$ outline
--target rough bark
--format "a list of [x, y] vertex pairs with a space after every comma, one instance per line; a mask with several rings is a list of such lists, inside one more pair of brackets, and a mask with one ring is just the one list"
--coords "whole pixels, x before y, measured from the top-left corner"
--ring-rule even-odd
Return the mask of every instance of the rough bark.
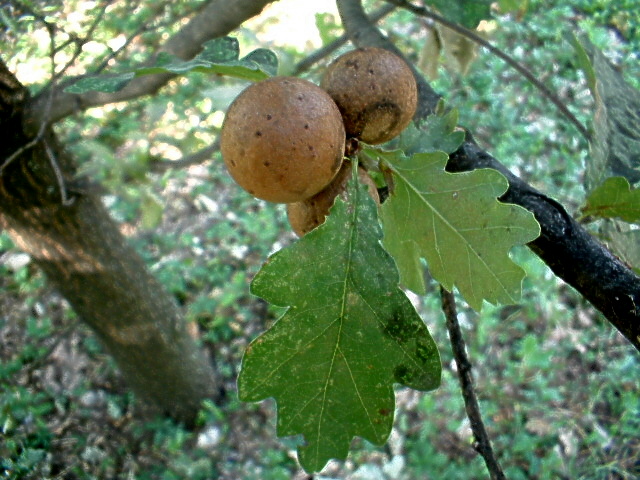
[[[555, 274], [573, 287], [596, 308], [640, 351], [640, 278], [629, 267], [612, 254], [577, 223], [558, 202], [536, 190], [514, 175], [496, 159], [476, 145], [470, 133], [462, 146], [451, 155], [447, 167], [448, 171], [466, 171], [478, 168], [493, 168], [504, 174], [509, 182], [509, 189], [501, 199], [507, 202], [520, 205], [532, 212], [540, 224], [542, 233], [539, 238], [528, 245], [552, 270]], [[360, 0], [337, 0], [344, 27], [355, 46], [375, 46], [398, 51], [366, 17]], [[416, 114], [418, 120], [434, 110], [440, 96], [434, 92], [422, 75], [414, 70], [419, 90], [424, 93], [418, 98], [421, 105]]]
[[[87, 193], [80, 193], [59, 180], [58, 174], [62, 172], [65, 183], [71, 178], [72, 165], [51, 131], [47, 131], [41, 140], [17, 156], [4, 168], [0, 182], [0, 225], [7, 230], [16, 245], [31, 256], [33, 260], [45, 273], [48, 279], [64, 296], [82, 320], [95, 331], [122, 371], [127, 382], [140, 397], [181, 421], [192, 422], [202, 400], [218, 396], [214, 372], [207, 358], [187, 332], [185, 324], [170, 297], [147, 271], [141, 259], [127, 243], [97, 197]], [[27, 93], [0, 62], [0, 88], [6, 95], [0, 96], [0, 127], [9, 140], [0, 146], [0, 157], [5, 160], [31, 140], [22, 130], [22, 108]], [[67, 189], [68, 205], [63, 204], [62, 188]]]

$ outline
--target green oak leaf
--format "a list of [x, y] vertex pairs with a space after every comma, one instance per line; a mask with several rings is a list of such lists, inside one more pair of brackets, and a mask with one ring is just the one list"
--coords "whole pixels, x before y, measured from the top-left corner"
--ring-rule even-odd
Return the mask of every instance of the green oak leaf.
[[382, 218], [385, 235], [384, 246], [394, 257], [399, 267], [403, 284], [417, 293], [424, 293], [425, 287], [419, 257], [425, 258], [431, 275], [448, 290], [456, 286], [469, 305], [479, 311], [484, 299], [491, 303], [515, 303], [519, 299], [524, 271], [510, 260], [508, 253], [512, 246], [526, 243], [535, 239], [540, 233], [540, 227], [532, 214], [520, 206], [501, 203], [496, 199], [507, 190], [508, 182], [504, 176], [492, 169], [483, 169], [460, 173], [449, 173], [444, 170], [448, 156], [442, 152], [416, 154], [407, 159], [399, 152], [390, 152], [381, 157], [382, 163], [392, 172], [393, 192], [382, 207]]
[[630, 223], [640, 223], [640, 189], [632, 189], [628, 181], [625, 177], [610, 177], [603, 182], [600, 186], [591, 191], [586, 201], [586, 205], [582, 210], [583, 215], [595, 216], [605, 218], [619, 218]]
[[444, 108], [444, 104], [440, 102], [435, 114], [429, 116], [417, 126], [412, 122], [399, 136], [397, 142], [397, 148], [405, 152], [407, 156], [417, 153], [422, 153], [438, 151], [442, 151], [446, 153], [452, 153], [463, 143], [465, 134], [460, 130], [455, 130], [458, 124], [458, 110], [452, 109], [447, 112]]
[[352, 180], [348, 189], [348, 204], [338, 198], [325, 223], [303, 237], [296, 243], [272, 255], [253, 280], [251, 292], [276, 305], [289, 307], [281, 318], [266, 332], [252, 342], [245, 352], [238, 381], [239, 398], [244, 401], [258, 401], [271, 397], [275, 398], [278, 406], [277, 432], [279, 436], [304, 435], [305, 444], [298, 448], [299, 461], [306, 471], [320, 471], [331, 458], [345, 459], [353, 436], [360, 436], [375, 444], [383, 444], [391, 432], [395, 405], [393, 384], [398, 383], [420, 390], [432, 390], [440, 384], [441, 366], [437, 348], [425, 325], [398, 285], [398, 273], [393, 260], [380, 244], [382, 233], [377, 217], [376, 206], [367, 193], [367, 187]]
[[111, 75], [104, 75], [93, 77], [88, 77], [80, 79], [64, 89], [65, 93], [82, 94], [91, 91], [96, 91], [108, 93], [112, 93], [122, 90], [135, 76], [135, 72], [124, 72], [126, 73]]
[[169, 73], [182, 74], [194, 71], [224, 75], [255, 81], [261, 80], [276, 74], [278, 63], [277, 58], [272, 51], [265, 49], [256, 49], [243, 58], [239, 60], [239, 45], [237, 39], [230, 37], [224, 37], [211, 40], [203, 44], [203, 51], [191, 60], [186, 61], [166, 55], [159, 59], [155, 66], [141, 68], [136, 71], [136, 76], [157, 73]]
[[121, 90], [134, 78], [139, 76], [162, 73], [169, 73], [181, 75], [194, 71], [228, 76], [256, 82], [277, 74], [278, 62], [277, 57], [272, 51], [265, 49], [256, 49], [240, 60], [239, 55], [239, 47], [238, 40], [232, 37], [224, 37], [211, 40], [203, 44], [203, 51], [192, 59], [186, 61], [163, 52], [159, 54], [154, 65], [141, 67], [134, 71], [80, 79], [65, 89], [66, 92], [81, 94], [90, 91], [98, 91], [112, 93]]
[[439, 10], [445, 18], [453, 22], [458, 23], [467, 28], [474, 29], [477, 27], [481, 20], [491, 18], [491, 8], [492, 0], [428, 0], [427, 4], [432, 6]]

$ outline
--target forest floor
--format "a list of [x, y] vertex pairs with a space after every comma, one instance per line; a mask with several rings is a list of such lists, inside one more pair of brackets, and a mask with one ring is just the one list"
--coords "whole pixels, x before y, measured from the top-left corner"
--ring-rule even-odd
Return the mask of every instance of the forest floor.
[[[247, 344], [275, 320], [276, 312], [248, 293], [248, 283], [267, 252], [218, 238], [197, 248], [190, 242], [175, 239], [211, 238], [212, 225], [225, 221], [240, 228], [244, 220], [230, 214], [224, 200], [233, 198], [226, 183], [215, 183], [215, 193], [198, 191], [208, 177], [207, 168], [196, 166], [158, 191], [165, 204], [162, 223], [152, 232], [141, 230], [135, 222], [123, 222], [123, 230], [172, 290], [190, 322], [190, 328], [208, 351], [225, 384], [226, 398], [222, 405], [205, 405], [198, 428], [192, 431], [146, 412], [128, 391], [110, 357], [102, 349], [91, 331], [77, 319], [63, 298], [51, 290], [28, 258], [10, 246], [2, 253], [0, 279], [0, 421], [0, 477], [14, 479], [290, 479], [310, 478], [296, 466], [294, 440], [276, 438], [274, 402], [247, 404], [237, 401], [236, 380], [241, 357]], [[607, 371], [616, 361], [622, 372], [637, 368], [639, 361], [617, 333], [582, 335], [590, 329], [608, 332], [599, 316], [569, 292], [557, 307], [567, 312], [571, 322], [561, 327], [539, 321], [547, 309], [540, 305], [536, 315], [525, 315], [522, 308], [505, 307], [498, 312], [494, 337], [485, 341], [477, 340], [472, 350], [481, 353], [476, 372], [480, 397], [501, 459], [520, 478], [584, 478], [623, 479], [640, 478], [640, 426], [632, 413], [640, 413], [637, 387], [630, 372], [606, 385]], [[395, 426], [388, 445], [379, 448], [356, 439], [354, 452], [345, 463], [331, 462], [321, 478], [372, 480], [428, 478], [487, 478], [474, 447], [456, 384], [455, 371], [446, 343], [441, 343], [445, 374], [443, 387], [430, 395], [399, 388]], [[230, 288], [220, 276], [203, 281], [196, 272], [211, 269], [214, 261], [231, 272], [248, 271]], [[270, 249], [281, 247], [294, 238], [282, 227]], [[254, 215], [274, 215], [280, 227], [285, 226], [282, 212], [257, 209]], [[535, 357], [542, 344], [546, 353], [564, 344], [557, 354]], [[530, 369], [524, 372], [508, 365], [529, 362]], [[533, 348], [527, 347], [533, 335], [542, 339]], [[437, 326], [439, 341], [447, 341], [441, 325]], [[467, 331], [475, 337], [479, 332], [467, 324]], [[620, 424], [637, 431], [619, 432]], [[593, 476], [573, 476], [588, 469]], [[202, 309], [193, 306], [208, 299]], [[473, 318], [463, 310], [462, 320]], [[478, 476], [468, 476], [472, 467]], [[558, 476], [544, 476], [551, 470]], [[207, 304], [215, 311], [206, 313]]]

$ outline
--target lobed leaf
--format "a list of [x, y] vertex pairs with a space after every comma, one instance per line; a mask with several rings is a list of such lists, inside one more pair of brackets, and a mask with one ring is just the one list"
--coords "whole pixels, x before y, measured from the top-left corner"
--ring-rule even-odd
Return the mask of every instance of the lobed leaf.
[[65, 92], [76, 94], [82, 94], [91, 91], [96, 91], [108, 93], [112, 93], [122, 90], [135, 76], [135, 72], [127, 72], [120, 74], [99, 76], [82, 78], [64, 89]]
[[465, 133], [460, 130], [456, 130], [458, 123], [458, 112], [455, 108], [445, 112], [444, 102], [441, 100], [438, 105], [436, 113], [429, 116], [417, 126], [412, 122], [399, 136], [397, 142], [397, 148], [403, 151], [405, 155], [410, 156], [416, 153], [425, 153], [429, 152], [442, 151], [446, 153], [452, 153], [461, 145], [464, 140]]
[[251, 343], [245, 353], [238, 382], [239, 397], [245, 401], [257, 401], [274, 396], [278, 407], [277, 431], [280, 436], [303, 435], [306, 443], [298, 448], [299, 463], [308, 471], [320, 471], [330, 458], [345, 459], [353, 436], [360, 436], [375, 444], [383, 444], [391, 432], [395, 406], [393, 384], [398, 383], [420, 390], [430, 390], [439, 386], [441, 369], [437, 348], [426, 327], [405, 295], [398, 287], [398, 274], [393, 260], [379, 243], [382, 233], [377, 219], [376, 206], [367, 193], [367, 187], [352, 180], [348, 189], [348, 204], [338, 199], [325, 223], [290, 246], [271, 256], [252, 282], [252, 292], [277, 305], [289, 307], [284, 315], [266, 332]]
[[625, 177], [610, 177], [603, 182], [600, 186], [591, 191], [587, 199], [586, 205], [582, 210], [583, 215], [587, 215], [596, 216], [604, 218], [619, 218], [630, 223], [640, 223], [640, 189], [632, 189], [628, 181]]
[[536, 238], [540, 232], [539, 226], [532, 214], [520, 206], [502, 203], [497, 200], [508, 188], [507, 180], [498, 171], [487, 169], [452, 174], [444, 170], [448, 156], [442, 152], [416, 154], [408, 159], [397, 152], [388, 154], [381, 159], [393, 176], [393, 192], [382, 207], [382, 218], [385, 235], [384, 246], [394, 257], [400, 270], [402, 283], [417, 293], [423, 293], [425, 288], [420, 257], [425, 258], [432, 276], [449, 291], [455, 286], [474, 309], [480, 309], [483, 300], [493, 303], [515, 303], [519, 299], [524, 271], [509, 259], [508, 251], [515, 245], [524, 244]]
[[134, 78], [139, 76], [162, 73], [170, 73], [178, 75], [188, 74], [192, 71], [224, 75], [251, 81], [258, 81], [277, 74], [278, 62], [275, 52], [265, 49], [256, 49], [243, 58], [239, 60], [239, 45], [237, 39], [230, 37], [223, 37], [208, 41], [203, 46], [202, 52], [192, 59], [186, 61], [165, 53], [159, 54], [154, 65], [141, 67], [133, 71], [120, 74], [83, 78], [66, 88], [66, 92], [79, 94], [91, 91], [98, 91], [111, 93], [121, 90]]

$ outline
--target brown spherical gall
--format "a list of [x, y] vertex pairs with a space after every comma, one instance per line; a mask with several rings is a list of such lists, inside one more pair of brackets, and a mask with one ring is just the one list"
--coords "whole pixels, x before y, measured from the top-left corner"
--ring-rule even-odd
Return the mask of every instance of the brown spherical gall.
[[[334, 203], [337, 196], [341, 196], [344, 200], [346, 196], [347, 183], [351, 178], [352, 167], [350, 162], [345, 161], [341, 169], [331, 183], [324, 189], [312, 197], [301, 202], [292, 203], [287, 205], [287, 211], [288, 219], [293, 231], [300, 237], [301, 237], [321, 224], [324, 223], [325, 219]], [[369, 194], [379, 206], [380, 202], [378, 192], [374, 182], [365, 169], [358, 167], [358, 173], [359, 181], [367, 185]]]
[[283, 203], [297, 202], [313, 196], [329, 184], [339, 169], [344, 155], [345, 133], [341, 115], [336, 105], [326, 92], [311, 82], [293, 77], [275, 77], [249, 86], [235, 99], [229, 108], [221, 131], [221, 153], [229, 173], [240, 186], [256, 197], [270, 202]]
[[411, 70], [402, 58], [384, 49], [369, 47], [351, 51], [336, 59], [328, 68], [320, 84], [336, 102], [343, 116], [347, 136], [357, 138], [366, 143], [373, 144], [383, 143], [397, 136], [410, 122], [417, 108], [417, 86]]

